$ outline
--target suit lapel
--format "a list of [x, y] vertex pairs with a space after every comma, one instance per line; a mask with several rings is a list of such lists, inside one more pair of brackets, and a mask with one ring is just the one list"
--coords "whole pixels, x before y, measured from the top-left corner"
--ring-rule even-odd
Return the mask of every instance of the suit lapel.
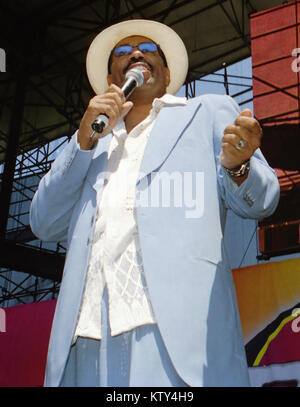
[[107, 164], [107, 159], [110, 142], [112, 137], [112, 133], [109, 134], [98, 140], [98, 141], [89, 171], [87, 176], [87, 180], [97, 192], [103, 185], [106, 172]]
[[137, 183], [144, 177], [159, 167], [166, 159], [187, 127], [188, 127], [201, 106], [199, 99], [196, 99], [184, 106], [180, 105], [172, 106], [164, 106], [161, 110], [157, 118], [146, 147], [140, 169], [140, 173], [138, 178]]

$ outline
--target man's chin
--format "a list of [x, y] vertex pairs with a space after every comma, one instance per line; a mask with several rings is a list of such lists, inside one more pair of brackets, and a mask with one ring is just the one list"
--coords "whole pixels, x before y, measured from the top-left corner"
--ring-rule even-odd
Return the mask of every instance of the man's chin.
[[153, 76], [151, 74], [147, 80], [146, 81], [146, 77], [145, 80], [144, 84], [148, 86], [150, 86], [154, 84], [155, 82], [155, 80]]

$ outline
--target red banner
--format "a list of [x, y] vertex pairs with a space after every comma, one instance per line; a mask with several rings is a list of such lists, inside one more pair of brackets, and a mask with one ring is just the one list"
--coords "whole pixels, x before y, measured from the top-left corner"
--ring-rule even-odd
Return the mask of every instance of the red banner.
[[37, 303], [33, 303], [0, 309], [0, 387], [37, 387], [43, 385], [44, 375], [50, 332], [56, 304], [56, 300], [52, 300]]

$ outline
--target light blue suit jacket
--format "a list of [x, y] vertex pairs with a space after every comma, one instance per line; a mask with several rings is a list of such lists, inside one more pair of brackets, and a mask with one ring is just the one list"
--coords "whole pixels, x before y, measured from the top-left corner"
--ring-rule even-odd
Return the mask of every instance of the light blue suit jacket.
[[[228, 207], [241, 217], [256, 219], [268, 216], [275, 210], [279, 197], [279, 187], [275, 173], [268, 165], [258, 149], [252, 158], [249, 176], [239, 188], [232, 183], [220, 164], [221, 140], [225, 126], [232, 124], [239, 113], [238, 105], [229, 96], [205, 95], [188, 101], [186, 106], [164, 106], [159, 114], [150, 136], [144, 155], [136, 188], [137, 202], [144, 202], [137, 207], [137, 217], [145, 274], [152, 304], [159, 328], [175, 368], [183, 380], [190, 386], [235, 386], [248, 384], [248, 372], [234, 286], [223, 238]], [[63, 374], [74, 332], [83, 292], [90, 252], [97, 205], [103, 186], [111, 134], [100, 140], [92, 151], [80, 151], [75, 135], [54, 163], [50, 171], [42, 179], [32, 202], [30, 218], [32, 230], [43, 241], [68, 241], [68, 251], [50, 339], [45, 381], [45, 386], [58, 386]], [[200, 209], [197, 217], [184, 199], [182, 205], [172, 205], [172, 192], [169, 208], [162, 205], [145, 205], [145, 194], [157, 192], [157, 178], [161, 173], [181, 175], [184, 181], [184, 174], [201, 174], [201, 185], [197, 204]]]

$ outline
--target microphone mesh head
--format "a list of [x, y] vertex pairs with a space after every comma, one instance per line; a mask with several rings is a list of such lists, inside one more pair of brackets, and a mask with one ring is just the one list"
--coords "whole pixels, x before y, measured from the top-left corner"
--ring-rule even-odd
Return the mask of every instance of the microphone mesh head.
[[137, 85], [137, 87], [140, 87], [144, 82], [144, 76], [142, 72], [143, 71], [143, 67], [140, 67], [138, 66], [131, 69], [126, 73], [125, 78], [127, 79], [131, 77], [132, 78], [136, 81]]

